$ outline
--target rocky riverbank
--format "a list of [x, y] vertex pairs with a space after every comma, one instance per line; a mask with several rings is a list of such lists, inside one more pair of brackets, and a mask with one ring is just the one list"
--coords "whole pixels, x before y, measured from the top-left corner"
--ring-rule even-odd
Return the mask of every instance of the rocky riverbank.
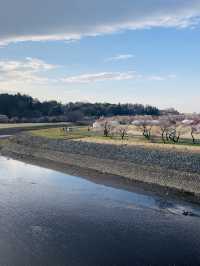
[[6, 156], [22, 158], [33, 158], [39, 161], [43, 160], [54, 163], [61, 163], [63, 167], [68, 165], [90, 170], [97, 171], [101, 173], [119, 176], [132, 180], [151, 184], [155, 184], [163, 187], [193, 194], [200, 198], [200, 153], [196, 152], [180, 151], [173, 149], [169, 150], [161, 149], [147, 148], [144, 146], [135, 146], [107, 144], [95, 143], [78, 140], [57, 140], [33, 136], [28, 134], [22, 134], [13, 137], [8, 141], [1, 145], [1, 154]]

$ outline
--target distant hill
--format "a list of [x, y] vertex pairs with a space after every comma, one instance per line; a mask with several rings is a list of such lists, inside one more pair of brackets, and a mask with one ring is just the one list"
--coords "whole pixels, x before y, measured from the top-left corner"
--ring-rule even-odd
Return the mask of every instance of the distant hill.
[[9, 119], [13, 118], [18, 119], [30, 119], [35, 118], [63, 116], [67, 117], [71, 120], [82, 119], [80, 118], [87, 117], [114, 116], [115, 115], [160, 115], [161, 111], [156, 107], [148, 105], [145, 106], [141, 104], [124, 104], [96, 103], [76, 102], [74, 103], [70, 102], [66, 104], [63, 104], [56, 101], [46, 101], [42, 102], [37, 99], [32, 98], [31, 96], [18, 94], [14, 95], [6, 94], [0, 94], [0, 114], [8, 116]]

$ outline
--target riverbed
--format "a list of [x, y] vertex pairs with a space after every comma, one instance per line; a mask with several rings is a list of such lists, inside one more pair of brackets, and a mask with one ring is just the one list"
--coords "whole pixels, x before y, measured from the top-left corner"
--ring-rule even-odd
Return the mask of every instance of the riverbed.
[[73, 176], [10, 159], [0, 157], [0, 265], [21, 265], [79, 266], [100, 266], [161, 265], [200, 265], [200, 206], [180, 200], [154, 194], [144, 190], [139, 192], [129, 191], [122, 189], [95, 183], [77, 176]]

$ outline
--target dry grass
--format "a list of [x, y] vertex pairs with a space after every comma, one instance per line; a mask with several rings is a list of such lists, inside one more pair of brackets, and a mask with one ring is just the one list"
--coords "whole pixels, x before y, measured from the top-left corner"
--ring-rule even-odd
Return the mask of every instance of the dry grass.
[[53, 128], [36, 130], [30, 131], [32, 135], [36, 136], [45, 137], [53, 139], [66, 139], [83, 140], [89, 142], [120, 145], [141, 146], [145, 146], [146, 148], [167, 149], [176, 149], [180, 151], [196, 152], [200, 152], [200, 145], [198, 144], [194, 145], [190, 139], [183, 139], [179, 144], [173, 144], [169, 143], [167, 144], [163, 144], [160, 138], [156, 137], [152, 138], [152, 141], [149, 141], [143, 138], [142, 136], [138, 135], [141, 132], [135, 131], [136, 135], [132, 136], [127, 139], [121, 140], [119, 136], [117, 137], [105, 137], [98, 133], [93, 131], [88, 131], [88, 128], [84, 126], [80, 127], [74, 126], [72, 132], [64, 133], [62, 128]]
[[92, 142], [97, 143], [112, 144], [119, 145], [138, 146], [143, 146], [146, 148], [153, 149], [151, 148], [162, 149], [167, 149], [171, 150], [171, 149], [175, 150], [193, 152], [199, 152], [200, 154], [200, 145], [196, 145], [180, 144], [182, 145], [176, 144], [171, 144], [155, 143], [143, 140], [142, 140], [139, 138], [132, 138], [128, 140], [113, 139], [102, 137], [91, 137], [87, 138], [84, 138], [84, 141]]

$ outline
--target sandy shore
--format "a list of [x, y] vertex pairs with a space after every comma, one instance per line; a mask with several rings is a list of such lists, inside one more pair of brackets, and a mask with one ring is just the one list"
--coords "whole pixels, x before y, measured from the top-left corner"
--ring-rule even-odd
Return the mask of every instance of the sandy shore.
[[[13, 158], [70, 174], [84, 177], [100, 183], [110, 184], [116, 186], [123, 186], [127, 189], [133, 189], [134, 186], [141, 187], [147, 187], [165, 194], [172, 193], [181, 195], [185, 197], [186, 195], [198, 201], [200, 200], [200, 179], [199, 166], [195, 164], [199, 162], [199, 154], [193, 155], [188, 154], [188, 162], [186, 166], [184, 162], [181, 166], [180, 154], [172, 154], [176, 151], [171, 151], [169, 157], [179, 158], [175, 163], [173, 162], [170, 168], [170, 162], [166, 163], [167, 167], [162, 166], [162, 155], [166, 161], [168, 154], [163, 153], [159, 154], [160, 159], [153, 164], [150, 162], [155, 158], [151, 157], [159, 155], [153, 151], [153, 155], [149, 156], [149, 150], [147, 151], [143, 148], [139, 148], [140, 150], [142, 161], [139, 156], [137, 159], [135, 153], [138, 155], [138, 150], [135, 152], [134, 148], [128, 149], [124, 147], [117, 147], [117, 151], [113, 144], [109, 149], [109, 154], [106, 146], [100, 144], [92, 145], [88, 142], [87, 143], [82, 142], [78, 143], [79, 149], [77, 149], [77, 142], [69, 141], [61, 141], [57, 142], [50, 140], [26, 135], [14, 136], [10, 141], [4, 142], [1, 146], [1, 154]], [[189, 161], [194, 159], [194, 163]], [[142, 155], [147, 157], [143, 159]], [[134, 163], [134, 155], [136, 159]], [[128, 152], [129, 157], [126, 157]], [[180, 164], [180, 170], [178, 164]]]

